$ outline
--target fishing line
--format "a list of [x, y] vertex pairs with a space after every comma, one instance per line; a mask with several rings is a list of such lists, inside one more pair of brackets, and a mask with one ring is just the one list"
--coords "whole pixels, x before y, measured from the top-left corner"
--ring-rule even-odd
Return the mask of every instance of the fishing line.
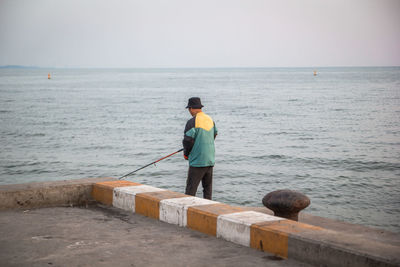
[[135, 173], [136, 172], [149, 166], [155, 164], [160, 161], [165, 159], [179, 152], [183, 151], [183, 149], [181, 149], [177, 151], [170, 154], [155, 161], [150, 163], [135, 170], [125, 175], [120, 177], [121, 178], [117, 178], [120, 180]]

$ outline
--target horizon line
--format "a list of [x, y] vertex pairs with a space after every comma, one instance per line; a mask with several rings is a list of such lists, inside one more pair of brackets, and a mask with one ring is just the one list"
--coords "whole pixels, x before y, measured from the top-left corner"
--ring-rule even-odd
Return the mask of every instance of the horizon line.
[[24, 65], [0, 65], [0, 68], [4, 69], [5, 68], [10, 68], [10, 69], [14, 68], [37, 69], [271, 69], [284, 68], [288, 69], [293, 68], [311, 68], [315, 69], [320, 68], [377, 68], [381, 67], [383, 68], [388, 67], [386, 68], [400, 67], [400, 65], [367, 65], [369, 66], [364, 65], [342, 66], [278, 66], [240, 66], [242, 67], [236, 66], [224, 67], [220, 66], [214, 67], [96, 67], [80, 66], [82, 67], [76, 66], [56, 66], [58, 67], [50, 66], [46, 66]]

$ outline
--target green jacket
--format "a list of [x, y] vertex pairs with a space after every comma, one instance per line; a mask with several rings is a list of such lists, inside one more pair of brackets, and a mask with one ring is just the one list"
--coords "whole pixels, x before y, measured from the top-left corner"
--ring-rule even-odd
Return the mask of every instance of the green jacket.
[[217, 134], [217, 129], [211, 117], [207, 115], [203, 112], [199, 112], [189, 120], [187, 122], [184, 132], [183, 146], [184, 150], [184, 155], [189, 157], [189, 165], [193, 167], [201, 167], [214, 166], [215, 162], [215, 151], [214, 140]]

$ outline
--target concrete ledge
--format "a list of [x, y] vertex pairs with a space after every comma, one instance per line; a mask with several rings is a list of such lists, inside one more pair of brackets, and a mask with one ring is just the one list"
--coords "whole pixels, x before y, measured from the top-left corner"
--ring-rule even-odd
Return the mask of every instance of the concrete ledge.
[[79, 205], [94, 201], [91, 196], [93, 184], [100, 182], [113, 180], [113, 178], [88, 178], [86, 179], [79, 179], [59, 181], [49, 182], [40, 182], [12, 185], [4, 185], [0, 186], [0, 210], [13, 209], [29, 209], [33, 208], [57, 206], [72, 205]]
[[[127, 181], [121, 181], [110, 178], [91, 178], [75, 180], [0, 186], [0, 210], [11, 209], [27, 209], [52, 206], [79, 205], [94, 201], [170, 223], [186, 227], [246, 246], [271, 253], [283, 258], [298, 260], [319, 266], [400, 266], [400, 239], [399, 235], [385, 231], [372, 230], [365, 227], [343, 223], [325, 223], [329, 220], [306, 215], [306, 221], [311, 224], [292, 221], [256, 211], [251, 211], [244, 207], [236, 207], [217, 202], [194, 197], [180, 193]], [[311, 226], [312, 220], [316, 220], [316, 224]]]
[[285, 258], [289, 256], [296, 258], [296, 248], [292, 254], [292, 244], [291, 240], [299, 233], [311, 231], [319, 235], [322, 228], [289, 220], [269, 220], [271, 221], [266, 221], [252, 224], [251, 226], [250, 233], [251, 247], [261, 250], [275, 253], [275, 254]]
[[135, 199], [136, 194], [141, 193], [156, 192], [161, 191], [165, 191], [165, 189], [160, 189], [155, 187], [144, 185], [136, 184], [138, 185], [131, 186], [119, 187], [115, 188], [114, 192], [113, 193], [113, 198], [112, 200], [113, 206], [124, 210], [131, 211], [135, 212]]
[[335, 231], [324, 229], [320, 229], [320, 231], [306, 231], [294, 234], [289, 237], [289, 241], [288, 252], [291, 257], [302, 261], [306, 261], [311, 264], [318, 265], [322, 262], [327, 266], [372, 266], [376, 267], [391, 266], [400, 266], [400, 247], [387, 244], [380, 242], [372, 242], [366, 238], [355, 235], [351, 235]]
[[142, 215], [153, 218], [158, 219], [160, 218], [160, 201], [167, 199], [178, 198], [183, 197], [187, 197], [187, 195], [167, 190], [163, 191], [136, 194], [135, 199], [135, 208], [136, 212]]
[[140, 185], [140, 184], [127, 181], [113, 180], [115, 181], [108, 181], [96, 183], [96, 185], [93, 189], [91, 193], [92, 197], [97, 201], [106, 205], [112, 205], [113, 201], [113, 196], [114, 188], [119, 188], [127, 186]]
[[165, 199], [160, 201], [160, 220], [168, 223], [175, 224], [186, 227], [187, 223], [187, 211], [189, 207], [205, 205], [219, 203], [214, 201], [190, 196], [190, 197], [175, 198], [169, 199]]
[[204, 205], [200, 206], [190, 207], [187, 212], [187, 226], [192, 229], [211, 235], [216, 236], [217, 234], [217, 220], [220, 215], [239, 212], [244, 210], [238, 207], [233, 207], [225, 204], [221, 204]]
[[238, 207], [234, 207], [220, 203], [190, 196], [184, 194], [142, 185], [130, 182], [125, 184], [120, 181], [112, 181], [93, 185], [93, 197], [104, 204], [118, 206], [124, 209], [166, 222], [183, 226], [209, 234], [246, 246], [271, 253], [283, 258], [289, 258], [321, 266], [400, 266], [400, 247], [392, 244], [387, 244], [349, 233], [344, 234], [339, 231], [328, 230], [320, 227], [285, 219], [254, 211], [246, 211]]
[[[250, 229], [252, 225], [261, 222], [265, 222], [281, 220], [287, 220], [282, 218], [281, 218], [257, 212], [251, 211], [242, 211], [242, 212], [220, 215], [217, 220], [217, 236], [229, 241], [245, 246], [249, 247], [252, 240], [251, 241]], [[287, 255], [283, 254], [276, 254], [279, 256], [287, 258]], [[266, 248], [264, 251], [268, 251]]]

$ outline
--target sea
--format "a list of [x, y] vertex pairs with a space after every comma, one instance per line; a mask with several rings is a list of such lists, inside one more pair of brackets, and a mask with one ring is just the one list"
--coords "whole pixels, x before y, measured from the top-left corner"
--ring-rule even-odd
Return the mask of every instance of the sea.
[[[214, 119], [219, 133], [216, 139], [216, 163], [214, 168], [213, 199], [233, 205], [262, 206], [262, 199], [267, 193], [281, 189], [296, 190], [308, 196], [312, 203], [303, 211], [311, 214], [400, 233], [400, 67], [336, 67], [332, 68], [233, 68], [165, 69], [78, 69], [0, 68], [0, 185], [97, 177], [119, 177], [180, 149], [186, 122], [191, 117], [186, 108], [188, 98], [195, 96], [201, 97], [205, 112]], [[184, 193], [188, 164], [179, 153], [139, 171], [126, 179]], [[202, 197], [201, 184], [197, 196]]]

